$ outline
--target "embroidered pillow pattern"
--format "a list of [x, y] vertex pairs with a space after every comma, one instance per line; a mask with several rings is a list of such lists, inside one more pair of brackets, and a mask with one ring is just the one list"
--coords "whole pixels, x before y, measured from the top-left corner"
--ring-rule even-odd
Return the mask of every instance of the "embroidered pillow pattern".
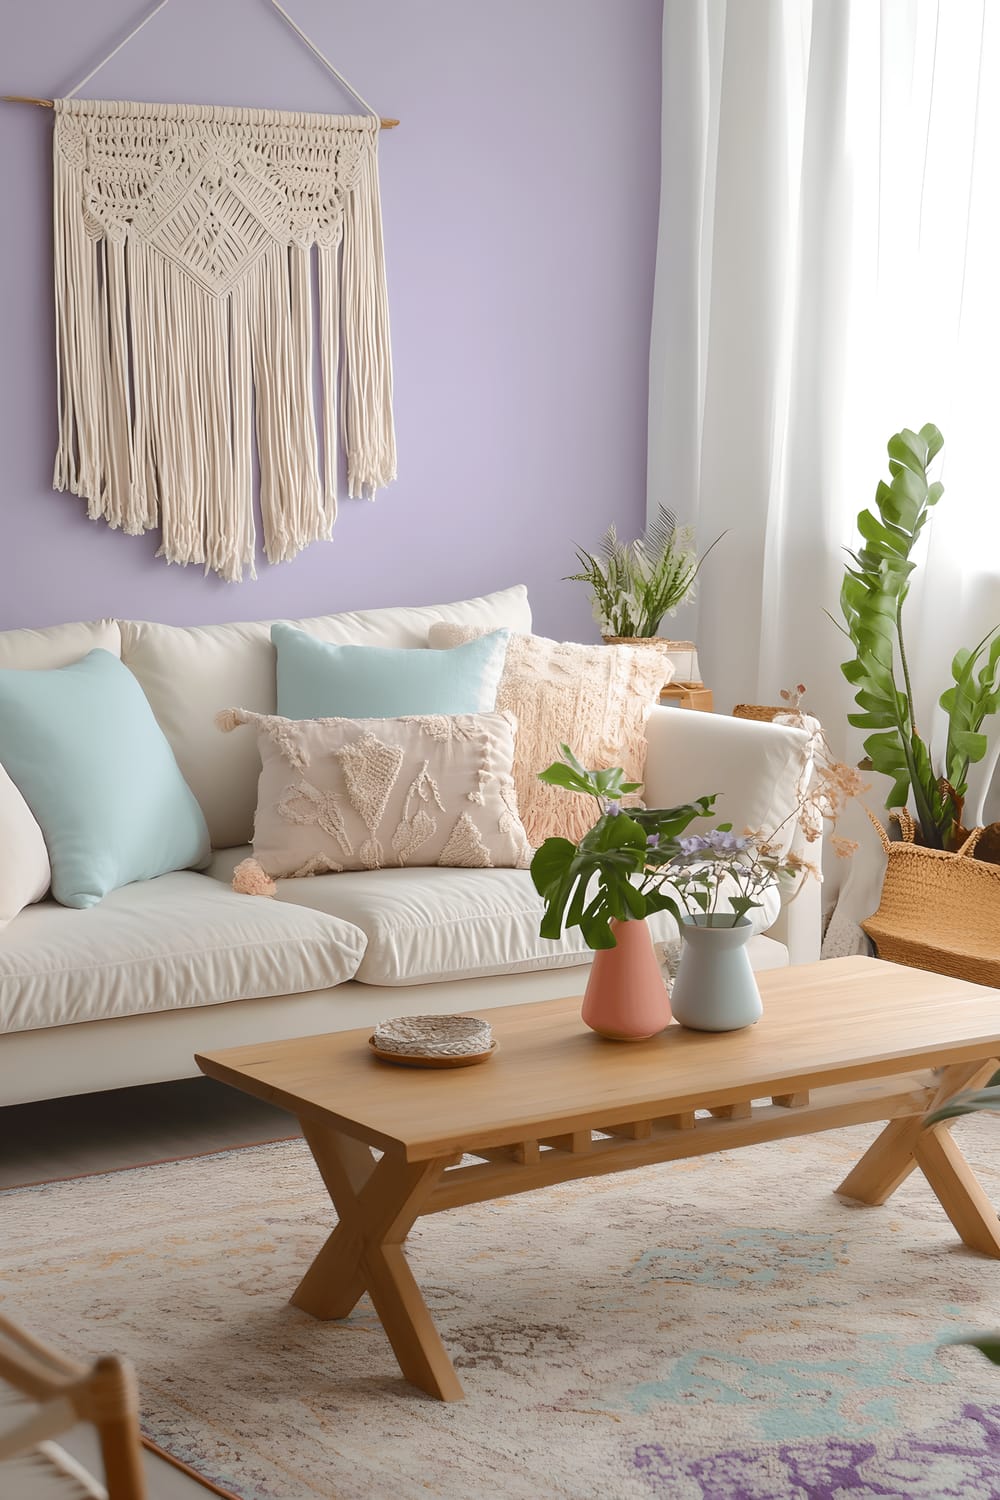
[[410, 716], [393, 719], [326, 718], [296, 721], [232, 708], [218, 715], [217, 723], [225, 732], [246, 724], [256, 728], [262, 764], [254, 833], [254, 857], [262, 872], [270, 879], [392, 867], [442, 865], [471, 868], [526, 867], [533, 854], [520, 819], [512, 770], [517, 722], [510, 713]]

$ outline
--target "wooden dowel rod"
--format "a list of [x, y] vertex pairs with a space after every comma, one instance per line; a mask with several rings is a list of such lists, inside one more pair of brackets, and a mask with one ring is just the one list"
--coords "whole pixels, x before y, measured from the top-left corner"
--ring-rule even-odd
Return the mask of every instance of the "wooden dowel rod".
[[[11, 102], [29, 104], [50, 109], [55, 108], [53, 99], [38, 98], [31, 96], [7, 95], [0, 97], [0, 102]], [[397, 127], [400, 123], [399, 119], [387, 118], [380, 118], [380, 125], [381, 129], [391, 129]]]

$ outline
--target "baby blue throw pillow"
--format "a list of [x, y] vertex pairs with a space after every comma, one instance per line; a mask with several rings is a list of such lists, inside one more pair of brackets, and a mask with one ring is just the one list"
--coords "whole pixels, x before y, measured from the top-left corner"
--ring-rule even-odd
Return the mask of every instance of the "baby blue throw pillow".
[[14, 781], [42, 829], [52, 868], [52, 896], [65, 907], [93, 907], [107, 894], [124, 885], [206, 862], [210, 852], [208, 830], [199, 805], [183, 778], [170, 747], [136, 678], [113, 654], [97, 648], [75, 664], [52, 670], [0, 669], [0, 762]]
[[504, 628], [448, 650], [404, 649], [326, 643], [284, 623], [272, 625], [271, 638], [277, 652], [277, 711], [280, 716], [292, 719], [337, 717], [354, 718], [387, 718], [428, 714], [461, 715], [493, 712], [510, 632]]

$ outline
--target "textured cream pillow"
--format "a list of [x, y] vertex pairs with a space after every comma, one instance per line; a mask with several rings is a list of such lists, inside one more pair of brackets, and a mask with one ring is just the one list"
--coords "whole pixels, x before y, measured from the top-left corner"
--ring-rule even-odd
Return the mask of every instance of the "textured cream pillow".
[[[658, 650], [652, 648], [560, 643], [539, 636], [512, 634], [496, 700], [496, 708], [514, 714], [517, 724], [514, 776], [520, 813], [529, 842], [537, 848], [550, 835], [578, 841], [595, 821], [594, 799], [540, 783], [538, 773], [560, 757], [559, 745], [566, 742], [587, 768], [624, 767], [627, 780], [643, 781], [646, 755], [645, 722], [673, 668]], [[427, 641], [432, 648], [450, 648], [482, 632], [475, 628], [442, 623], [431, 626]], [[624, 799], [627, 805], [642, 804], [639, 794]]]
[[516, 725], [509, 714], [411, 716], [392, 719], [325, 718], [298, 721], [240, 710], [226, 710], [217, 717], [218, 727], [227, 731], [245, 723], [256, 727], [262, 763], [254, 831], [254, 856], [266, 875], [275, 878], [394, 866], [524, 867], [532, 855], [518, 813], [512, 769]]
[[20, 791], [4, 769], [0, 765], [0, 931], [26, 906], [40, 900], [49, 889], [51, 874], [47, 850], [41, 830]]

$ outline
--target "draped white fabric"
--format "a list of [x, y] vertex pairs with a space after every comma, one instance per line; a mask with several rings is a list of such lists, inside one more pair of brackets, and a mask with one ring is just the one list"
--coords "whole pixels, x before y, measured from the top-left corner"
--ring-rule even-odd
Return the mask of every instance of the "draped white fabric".
[[[802, 680], [838, 751], [858, 758], [861, 736], [845, 726], [851, 695], [839, 672], [845, 643], [823, 611], [836, 614], [844, 546], [854, 543], [856, 512], [872, 503], [891, 433], [933, 421], [946, 437], [938, 472], [947, 491], [932, 524], [905, 615], [921, 730], [929, 732], [955, 649], [972, 645], [1000, 620], [1000, 474], [992, 443], [1000, 399], [1000, 4], [981, 0], [665, 0], [662, 194], [650, 371], [649, 506], [666, 502], [707, 541], [729, 529], [702, 573], [698, 599], [674, 627], [697, 638], [702, 668], [723, 711], [739, 700], [774, 702], [779, 688]], [[991, 764], [981, 767], [968, 813], [979, 818]], [[877, 808], [884, 794], [874, 785], [867, 800]]]

